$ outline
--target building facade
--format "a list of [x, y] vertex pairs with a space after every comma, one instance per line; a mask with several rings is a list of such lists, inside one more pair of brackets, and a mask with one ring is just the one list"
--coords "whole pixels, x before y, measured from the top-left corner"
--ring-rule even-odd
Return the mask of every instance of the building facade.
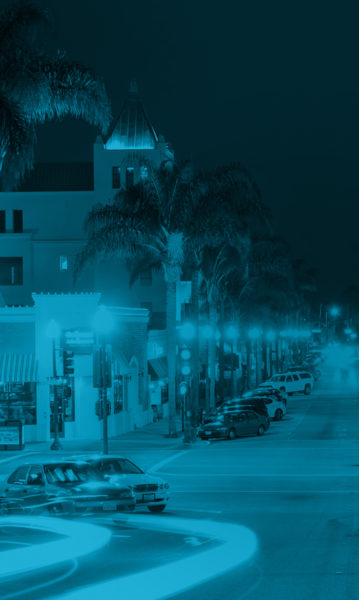
[[[109, 434], [114, 435], [145, 424], [152, 419], [147, 363], [148, 329], [152, 329], [152, 340], [157, 334], [162, 338], [165, 325], [165, 285], [161, 274], [146, 272], [131, 288], [127, 271], [120, 257], [108, 257], [85, 267], [79, 278], [74, 281], [74, 267], [77, 255], [87, 241], [84, 226], [87, 215], [96, 203], [112, 201], [121, 187], [130, 185], [147, 176], [148, 164], [159, 167], [162, 162], [173, 159], [173, 154], [163, 137], [157, 135], [148, 118], [138, 94], [136, 84], [132, 82], [129, 94], [106, 139], [97, 138], [93, 148], [93, 163], [77, 165], [38, 165], [19, 191], [0, 193], [0, 356], [4, 366], [0, 371], [0, 384], [3, 388], [3, 395], [0, 399], [0, 419], [16, 417], [15, 402], [26, 429], [25, 436], [28, 440], [48, 440], [51, 434], [51, 390], [48, 342], [44, 342], [46, 325], [51, 320], [58, 322], [62, 333], [57, 343], [59, 351], [66, 349], [65, 333], [71, 338], [78, 331], [79, 344], [74, 346], [74, 378], [70, 385], [71, 393], [61, 407], [63, 422], [61, 434], [70, 439], [99, 437], [99, 422], [94, 409], [99, 393], [92, 386], [92, 354], [90, 318], [99, 303], [109, 306], [118, 325], [118, 332], [111, 337], [113, 381], [112, 398], [113, 410], [109, 423]], [[19, 368], [15, 377], [13, 365], [29, 360], [32, 368]], [[153, 381], [164, 381], [158, 376], [159, 365], [151, 371]], [[23, 402], [23, 416], [20, 407], [26, 391], [27, 400]], [[11, 415], [11, 393], [14, 401], [14, 411]], [[124, 396], [122, 400], [115, 400], [115, 394]], [[162, 356], [162, 375], [165, 360]], [[18, 336], [23, 341], [16, 345]]]

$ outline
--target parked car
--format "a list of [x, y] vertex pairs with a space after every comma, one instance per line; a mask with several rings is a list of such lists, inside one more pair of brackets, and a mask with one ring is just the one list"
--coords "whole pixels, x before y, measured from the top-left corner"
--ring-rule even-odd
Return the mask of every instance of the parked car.
[[219, 415], [215, 422], [205, 424], [199, 428], [198, 435], [201, 439], [221, 439], [221, 438], [233, 440], [237, 437], [253, 435], [263, 435], [269, 426], [269, 422], [268, 418], [251, 410], [240, 410], [230, 413]]
[[288, 394], [284, 391], [282, 391], [273, 387], [269, 384], [268, 385], [262, 384], [262, 387], [259, 387], [252, 390], [243, 394], [243, 398], [246, 398], [254, 396], [259, 397], [275, 397], [278, 401], [282, 402], [287, 408], [287, 404]]
[[313, 377], [315, 381], [319, 380], [321, 373], [320, 369], [316, 365], [309, 363], [304, 363], [300, 365], [295, 365], [288, 368], [288, 372], [309, 372]]
[[262, 401], [267, 409], [267, 413], [270, 419], [280, 421], [287, 412], [286, 405], [283, 400], [278, 398], [274, 395], [266, 395], [262, 396], [258, 395], [259, 396], [253, 396], [247, 400], [244, 400], [241, 402], [245, 402], [249, 400], [256, 401]]
[[237, 398], [225, 402], [219, 409], [219, 414], [224, 414], [228, 413], [246, 409], [253, 410], [259, 414], [261, 414], [266, 417], [269, 418], [268, 410], [267, 409], [266, 404], [263, 398]]
[[274, 387], [291, 395], [295, 393], [303, 393], [307, 395], [311, 393], [314, 383], [314, 378], [309, 372], [297, 371], [298, 372], [289, 373], [275, 374], [266, 382], [258, 386], [259, 388], [264, 387], [269, 383]]
[[8, 510], [33, 511], [39, 512], [46, 510], [52, 513], [95, 510], [108, 511], [133, 511], [135, 507], [135, 495], [132, 489], [126, 484], [112, 483], [106, 480], [102, 474], [92, 466], [84, 462], [61, 461], [44, 463], [24, 464], [13, 471], [6, 479], [1, 490], [2, 504], [6, 506]]
[[128, 486], [134, 491], [136, 499], [136, 505], [140, 507], [147, 507], [150, 512], [162, 512], [165, 508], [169, 500], [169, 484], [162, 479], [148, 474], [128, 459], [123, 457], [109, 455], [105, 457], [95, 457], [87, 458], [86, 462], [98, 469], [103, 476], [111, 483], [123, 486]]

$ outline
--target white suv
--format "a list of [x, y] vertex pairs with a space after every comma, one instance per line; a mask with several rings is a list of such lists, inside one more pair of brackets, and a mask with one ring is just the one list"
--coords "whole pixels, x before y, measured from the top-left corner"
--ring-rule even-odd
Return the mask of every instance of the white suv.
[[275, 388], [286, 392], [290, 395], [300, 392], [309, 395], [313, 389], [314, 379], [310, 373], [303, 371], [297, 371], [299, 372], [294, 372], [278, 374], [273, 375], [268, 381], [258, 386], [259, 388], [265, 387], [270, 383]]

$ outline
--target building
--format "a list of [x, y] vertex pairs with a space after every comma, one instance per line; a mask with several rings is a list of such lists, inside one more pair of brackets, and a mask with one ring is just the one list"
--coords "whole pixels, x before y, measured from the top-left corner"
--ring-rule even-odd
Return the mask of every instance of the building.
[[[85, 268], [79, 279], [74, 282], [74, 267], [76, 256], [86, 241], [84, 226], [86, 215], [96, 203], [112, 200], [122, 185], [130, 185], [146, 175], [149, 163], [157, 167], [164, 161], [173, 159], [173, 153], [162, 136], [157, 135], [146, 114], [133, 80], [127, 98], [106, 139], [98, 137], [94, 143], [92, 164], [38, 165], [25, 181], [19, 191], [0, 193], [0, 316], [0, 403], [5, 415], [12, 396], [15, 403], [25, 394], [23, 387], [27, 384], [29, 405], [36, 394], [36, 423], [27, 423], [26, 439], [48, 439], [50, 434], [50, 407], [51, 385], [49, 381], [48, 350], [42, 355], [45, 321], [56, 319], [61, 327], [61, 351], [66, 350], [65, 332], [80, 332], [78, 340], [90, 335], [89, 320], [99, 302], [110, 307], [121, 326], [112, 337], [114, 377], [127, 374], [130, 379], [127, 400], [123, 402], [122, 415], [110, 420], [110, 436], [141, 425], [151, 420], [146, 352], [148, 321], [152, 330], [152, 339], [156, 338], [155, 329], [162, 337], [165, 326], [165, 286], [161, 274], [146, 272], [131, 288], [125, 265], [117, 258], [107, 258]], [[64, 415], [66, 437], [97, 437], [98, 427], [92, 404], [96, 393], [88, 379], [91, 375], [90, 352], [85, 353], [82, 344], [74, 347], [75, 379], [72, 383], [73, 414]], [[164, 357], [161, 370], [158, 362], [150, 367], [153, 381], [163, 381]], [[20, 368], [14, 378], [15, 365], [27, 359], [33, 365], [30, 371]], [[86, 405], [86, 415], [89, 401], [91, 418], [82, 417]], [[15, 345], [16, 335], [22, 338], [21, 344]], [[34, 418], [32, 408], [28, 413], [28, 421]], [[158, 356], [150, 355], [150, 360], [157, 361]], [[114, 385], [111, 393], [116, 394]]]

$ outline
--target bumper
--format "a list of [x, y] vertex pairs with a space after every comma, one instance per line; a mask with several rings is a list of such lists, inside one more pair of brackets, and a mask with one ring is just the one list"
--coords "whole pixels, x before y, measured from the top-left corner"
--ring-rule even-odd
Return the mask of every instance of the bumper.
[[154, 506], [158, 504], [167, 504], [169, 500], [169, 494], [163, 493], [136, 493], [136, 506]]

